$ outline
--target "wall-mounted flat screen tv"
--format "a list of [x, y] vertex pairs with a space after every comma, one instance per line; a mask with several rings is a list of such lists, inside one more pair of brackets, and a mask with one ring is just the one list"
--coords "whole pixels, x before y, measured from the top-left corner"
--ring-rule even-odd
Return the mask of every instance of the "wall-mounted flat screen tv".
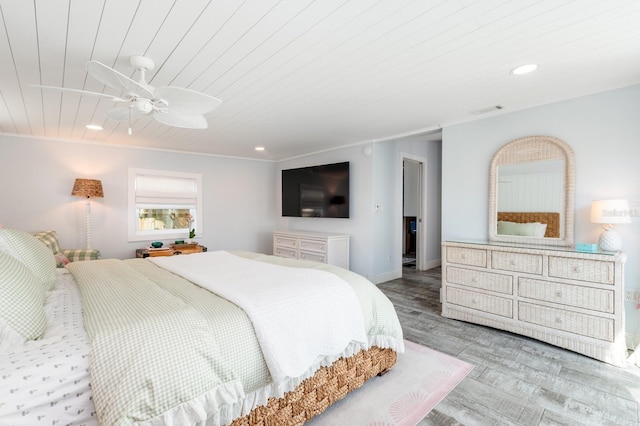
[[334, 163], [301, 168], [282, 170], [282, 216], [299, 217], [349, 218], [349, 162]]

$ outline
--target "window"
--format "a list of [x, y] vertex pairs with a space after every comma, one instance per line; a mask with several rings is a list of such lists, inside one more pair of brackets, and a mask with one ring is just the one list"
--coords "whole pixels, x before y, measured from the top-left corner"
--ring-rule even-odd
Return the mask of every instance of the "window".
[[129, 241], [138, 241], [160, 239], [171, 239], [184, 240], [189, 238], [190, 230], [194, 229], [197, 236], [202, 235], [202, 182], [201, 175], [197, 174], [130, 168], [128, 180]]

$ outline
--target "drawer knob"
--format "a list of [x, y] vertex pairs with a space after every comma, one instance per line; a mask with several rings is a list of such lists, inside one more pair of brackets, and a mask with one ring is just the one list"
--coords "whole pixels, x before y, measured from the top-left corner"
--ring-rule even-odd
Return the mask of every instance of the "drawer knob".
[[579, 273], [580, 272], [580, 268], [576, 266], [576, 267], [573, 268], [573, 270], [575, 273]]
[[466, 260], [467, 257], [466, 254], [462, 254], [461, 257], [461, 259]]
[[556, 297], [560, 298], [562, 297], [562, 293], [561, 291], [557, 291], [556, 293]]
[[471, 302], [471, 303], [475, 305], [476, 303], [477, 305], [477, 303], [476, 299], [472, 299]]
[[515, 260], [511, 260], [510, 263], [511, 266], [515, 266], [516, 264]]
[[478, 282], [476, 281], [478, 281], [476, 276], [474, 276], [471, 278], [471, 282], [476, 283]]
[[562, 324], [562, 319], [560, 318], [556, 318], [555, 321], [557, 324]]

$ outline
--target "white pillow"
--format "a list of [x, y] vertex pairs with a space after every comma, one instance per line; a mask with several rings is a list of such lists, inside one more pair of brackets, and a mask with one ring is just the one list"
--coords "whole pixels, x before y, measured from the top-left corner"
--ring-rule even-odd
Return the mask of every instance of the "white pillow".
[[497, 228], [497, 233], [503, 235], [525, 236], [532, 237], [544, 237], [546, 230], [547, 224], [542, 224], [538, 222], [524, 223], [520, 223], [504, 221], [498, 221]]
[[47, 246], [34, 236], [28, 233], [14, 229], [0, 228], [0, 251], [7, 253], [11, 255], [26, 265], [40, 281], [45, 290], [51, 290], [54, 286], [56, 278], [56, 261], [53, 253]]
[[535, 237], [540, 237], [540, 238], [544, 237], [546, 232], [547, 226], [547, 224], [538, 223], [535, 232]]

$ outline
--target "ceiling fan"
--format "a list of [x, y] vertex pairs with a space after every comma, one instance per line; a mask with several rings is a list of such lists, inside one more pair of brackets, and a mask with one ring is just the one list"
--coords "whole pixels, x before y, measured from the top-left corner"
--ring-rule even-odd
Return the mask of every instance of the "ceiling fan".
[[132, 135], [131, 124], [132, 120], [144, 115], [153, 114], [154, 119], [166, 125], [190, 129], [206, 129], [208, 124], [203, 114], [210, 112], [222, 103], [220, 99], [188, 89], [169, 86], [155, 88], [148, 84], [145, 79], [146, 71], [154, 69], [154, 62], [150, 58], [142, 56], [130, 56], [130, 64], [139, 71], [139, 79], [136, 81], [113, 69], [95, 60], [91, 60], [86, 67], [88, 74], [105, 85], [120, 92], [121, 96], [114, 96], [103, 93], [60, 87], [37, 85], [32, 86], [48, 89], [71, 92], [108, 98], [114, 102], [123, 103], [127, 105], [111, 108], [105, 112], [108, 117], [117, 121], [127, 121], [129, 125], [128, 132]]

